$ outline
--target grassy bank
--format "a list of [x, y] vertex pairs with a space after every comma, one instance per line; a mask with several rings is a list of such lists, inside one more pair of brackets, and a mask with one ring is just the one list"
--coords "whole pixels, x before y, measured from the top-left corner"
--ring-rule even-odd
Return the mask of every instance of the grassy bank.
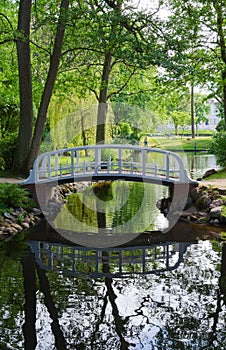
[[149, 137], [148, 140], [148, 146], [158, 148], [170, 150], [172, 151], [180, 149], [186, 151], [193, 150], [196, 148], [197, 152], [199, 150], [208, 150], [212, 141], [212, 137], [196, 137], [195, 139], [189, 138], [185, 138], [170, 136], [172, 137], [166, 138], [168, 137]]
[[218, 171], [216, 171], [218, 172], [214, 174], [209, 176], [209, 177], [206, 178], [206, 180], [221, 179], [225, 179], [226, 181], [226, 168]]

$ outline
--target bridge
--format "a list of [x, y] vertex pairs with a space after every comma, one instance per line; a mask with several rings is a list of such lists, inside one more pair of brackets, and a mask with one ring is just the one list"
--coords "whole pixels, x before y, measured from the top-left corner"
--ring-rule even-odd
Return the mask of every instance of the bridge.
[[90, 278], [101, 278], [105, 277], [116, 278], [124, 278], [135, 275], [159, 274], [168, 271], [176, 270], [183, 260], [183, 258], [188, 246], [192, 243], [186, 242], [179, 242], [177, 243], [167, 242], [159, 244], [154, 244], [150, 246], [139, 246], [108, 248], [92, 248], [77, 246], [69, 246], [64, 244], [48, 242], [31, 241], [27, 243], [30, 247], [35, 259], [39, 266], [45, 270], [54, 270], [59, 272], [66, 276], [82, 276]]
[[29, 177], [23, 183], [24, 185], [35, 184], [44, 184], [59, 183], [89, 181], [124, 179], [130, 181], [139, 181], [171, 186], [176, 183], [185, 184], [197, 183], [188, 177], [182, 159], [176, 154], [172, 152], [158, 149], [130, 145], [102, 144], [100, 145], [75, 147], [58, 150], [40, 154], [35, 161]]

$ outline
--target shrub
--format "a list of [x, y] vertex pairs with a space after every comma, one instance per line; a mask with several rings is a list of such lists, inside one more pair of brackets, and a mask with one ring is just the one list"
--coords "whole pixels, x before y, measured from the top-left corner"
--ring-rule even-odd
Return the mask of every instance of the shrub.
[[213, 154], [215, 155], [217, 163], [218, 164], [223, 167], [226, 167], [226, 131], [219, 131], [213, 138], [213, 142], [210, 147], [209, 151]]
[[29, 192], [19, 184], [13, 184], [4, 183], [0, 184], [0, 207], [1, 211], [6, 210], [11, 207], [20, 208], [18, 207], [28, 208], [34, 205], [33, 201], [29, 198]]
[[0, 141], [0, 155], [1, 163], [0, 161], [1, 170], [7, 170], [11, 168], [12, 167], [13, 157], [15, 153], [16, 148], [16, 144], [17, 138], [15, 134], [11, 134], [13, 135], [10, 135]]

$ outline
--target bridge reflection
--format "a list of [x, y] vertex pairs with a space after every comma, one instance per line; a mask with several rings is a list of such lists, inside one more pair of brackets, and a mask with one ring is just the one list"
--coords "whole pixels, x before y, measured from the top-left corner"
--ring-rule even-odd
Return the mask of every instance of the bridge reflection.
[[55, 270], [67, 276], [77, 277], [82, 275], [92, 278], [101, 278], [105, 277], [116, 278], [125, 278], [133, 275], [158, 274], [176, 269], [183, 260], [183, 256], [191, 242], [168, 242], [156, 244], [149, 246], [138, 246], [111, 248], [92, 248], [77, 246], [70, 246], [65, 244], [48, 242], [34, 241], [28, 243], [38, 265], [45, 270]]

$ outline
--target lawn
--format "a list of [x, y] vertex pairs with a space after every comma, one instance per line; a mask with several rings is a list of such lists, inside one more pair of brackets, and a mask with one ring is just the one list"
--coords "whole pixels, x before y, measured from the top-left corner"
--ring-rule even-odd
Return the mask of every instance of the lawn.
[[196, 146], [196, 150], [208, 150], [209, 147], [212, 141], [212, 137], [196, 137], [195, 139], [189, 138], [184, 138], [172, 136], [168, 138], [164, 137], [149, 137], [148, 140], [148, 146], [158, 148], [170, 150], [174, 151], [175, 150], [181, 150], [181, 149], [185, 151], [191, 150], [191, 151], [195, 149], [195, 145]]

